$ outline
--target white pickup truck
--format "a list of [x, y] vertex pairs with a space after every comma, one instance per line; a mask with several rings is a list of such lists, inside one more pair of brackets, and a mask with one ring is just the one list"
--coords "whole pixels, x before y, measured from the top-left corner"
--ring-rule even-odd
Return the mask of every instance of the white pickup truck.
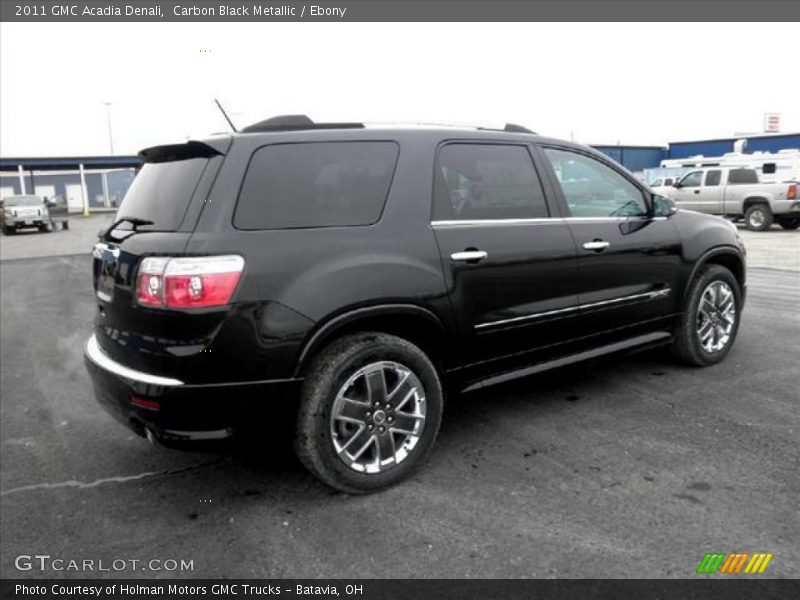
[[690, 171], [671, 186], [655, 187], [654, 191], [673, 200], [680, 208], [737, 219], [743, 217], [748, 229], [759, 231], [768, 230], [775, 221], [786, 230], [794, 230], [800, 226], [800, 199], [798, 195], [799, 182], [771, 183], [761, 183], [756, 170], [748, 168], [709, 167]]

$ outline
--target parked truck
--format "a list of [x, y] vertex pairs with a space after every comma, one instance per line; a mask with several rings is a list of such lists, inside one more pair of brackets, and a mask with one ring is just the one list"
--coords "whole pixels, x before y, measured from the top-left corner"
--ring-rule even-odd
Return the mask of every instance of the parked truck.
[[696, 169], [687, 173], [671, 186], [653, 187], [655, 192], [671, 199], [681, 208], [708, 214], [719, 215], [737, 220], [743, 218], [748, 229], [758, 231], [768, 230], [774, 222], [789, 231], [800, 227], [800, 200], [798, 196], [798, 181], [761, 183], [756, 169], [736, 167], [714, 167]]

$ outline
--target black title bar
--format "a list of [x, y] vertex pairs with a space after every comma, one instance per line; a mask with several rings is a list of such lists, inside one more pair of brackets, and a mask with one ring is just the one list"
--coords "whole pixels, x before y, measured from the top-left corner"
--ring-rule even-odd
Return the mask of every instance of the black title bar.
[[4, 600], [34, 598], [83, 600], [88, 599], [117, 600], [196, 599], [203, 598], [244, 600], [285, 598], [308, 600], [407, 600], [411, 599], [462, 600], [581, 600], [634, 598], [638, 600], [696, 600], [708, 598], [773, 600], [795, 598], [800, 590], [797, 580], [774, 580], [748, 577], [716, 578], [700, 576], [690, 579], [658, 580], [595, 580], [587, 579], [565, 580], [331, 580], [233, 580], [145, 579], [136, 580], [88, 579], [0, 580], [0, 597]]
[[404, 21], [422, 22], [587, 21], [693, 21], [717, 22], [728, 21], [800, 21], [800, 2], [793, 0], [320, 0], [314, 2], [287, 0], [276, 2], [232, 0], [100, 0], [77, 2], [66, 0], [1, 0], [0, 5], [0, 21], [9, 22], [264, 22], [381, 22]]

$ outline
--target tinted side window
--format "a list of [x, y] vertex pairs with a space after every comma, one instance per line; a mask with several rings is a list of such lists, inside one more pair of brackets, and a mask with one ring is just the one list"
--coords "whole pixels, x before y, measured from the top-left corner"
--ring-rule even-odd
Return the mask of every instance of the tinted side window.
[[701, 186], [702, 181], [703, 173], [702, 171], [697, 171], [687, 174], [680, 182], [682, 187], [697, 187]]
[[261, 148], [254, 153], [245, 176], [234, 216], [234, 227], [248, 230], [369, 225], [375, 223], [380, 217], [387, 198], [399, 152], [397, 144], [390, 142], [366, 142], [324, 142], [272, 145]]
[[728, 184], [755, 184], [759, 183], [757, 173], [754, 169], [733, 169], [729, 171], [728, 180]]
[[540, 218], [549, 216], [541, 183], [526, 147], [494, 144], [459, 144], [447, 144], [439, 151], [435, 185], [434, 220], [466, 220], [528, 218]]
[[706, 172], [705, 186], [719, 186], [721, 179], [721, 170], [711, 170]]
[[547, 148], [545, 153], [553, 168], [572, 216], [577, 217], [610, 217], [641, 216], [647, 214], [647, 207], [640, 189], [618, 172], [594, 158], [570, 151]]

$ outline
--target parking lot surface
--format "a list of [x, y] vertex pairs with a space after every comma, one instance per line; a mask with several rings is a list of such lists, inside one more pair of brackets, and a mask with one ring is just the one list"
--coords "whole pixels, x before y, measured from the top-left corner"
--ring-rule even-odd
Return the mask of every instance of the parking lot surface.
[[[704, 370], [679, 366], [655, 351], [547, 374], [453, 398], [446, 407], [441, 434], [427, 464], [406, 483], [373, 496], [353, 497], [333, 492], [308, 475], [294, 458], [283, 434], [285, 422], [263, 422], [263, 441], [250, 453], [234, 450], [186, 453], [153, 446], [119, 426], [95, 404], [82, 360], [83, 343], [90, 333], [94, 309], [88, 255], [2, 261], [0, 265], [0, 531], [0, 576], [253, 577], [692, 577], [705, 552], [773, 552], [765, 577], [800, 577], [800, 400], [796, 386], [800, 376], [800, 275], [793, 271], [750, 268], [748, 298], [738, 339], [725, 363]], [[41, 553], [69, 560], [192, 560], [192, 571], [155, 571], [130, 568], [100, 572], [16, 570], [16, 556]]]
[[115, 214], [107, 212], [85, 217], [81, 215], [71, 215], [69, 221], [70, 230], [57, 229], [50, 233], [41, 233], [35, 229], [23, 229], [10, 236], [0, 234], [0, 259], [9, 260], [51, 256], [60, 256], [89, 253], [97, 239], [98, 230], [109, 227]]
[[800, 231], [789, 231], [780, 229], [776, 224], [768, 231], [760, 232], [748, 231], [742, 223], [738, 224], [739, 233], [746, 245], [748, 266], [796, 271], [800, 271]]

